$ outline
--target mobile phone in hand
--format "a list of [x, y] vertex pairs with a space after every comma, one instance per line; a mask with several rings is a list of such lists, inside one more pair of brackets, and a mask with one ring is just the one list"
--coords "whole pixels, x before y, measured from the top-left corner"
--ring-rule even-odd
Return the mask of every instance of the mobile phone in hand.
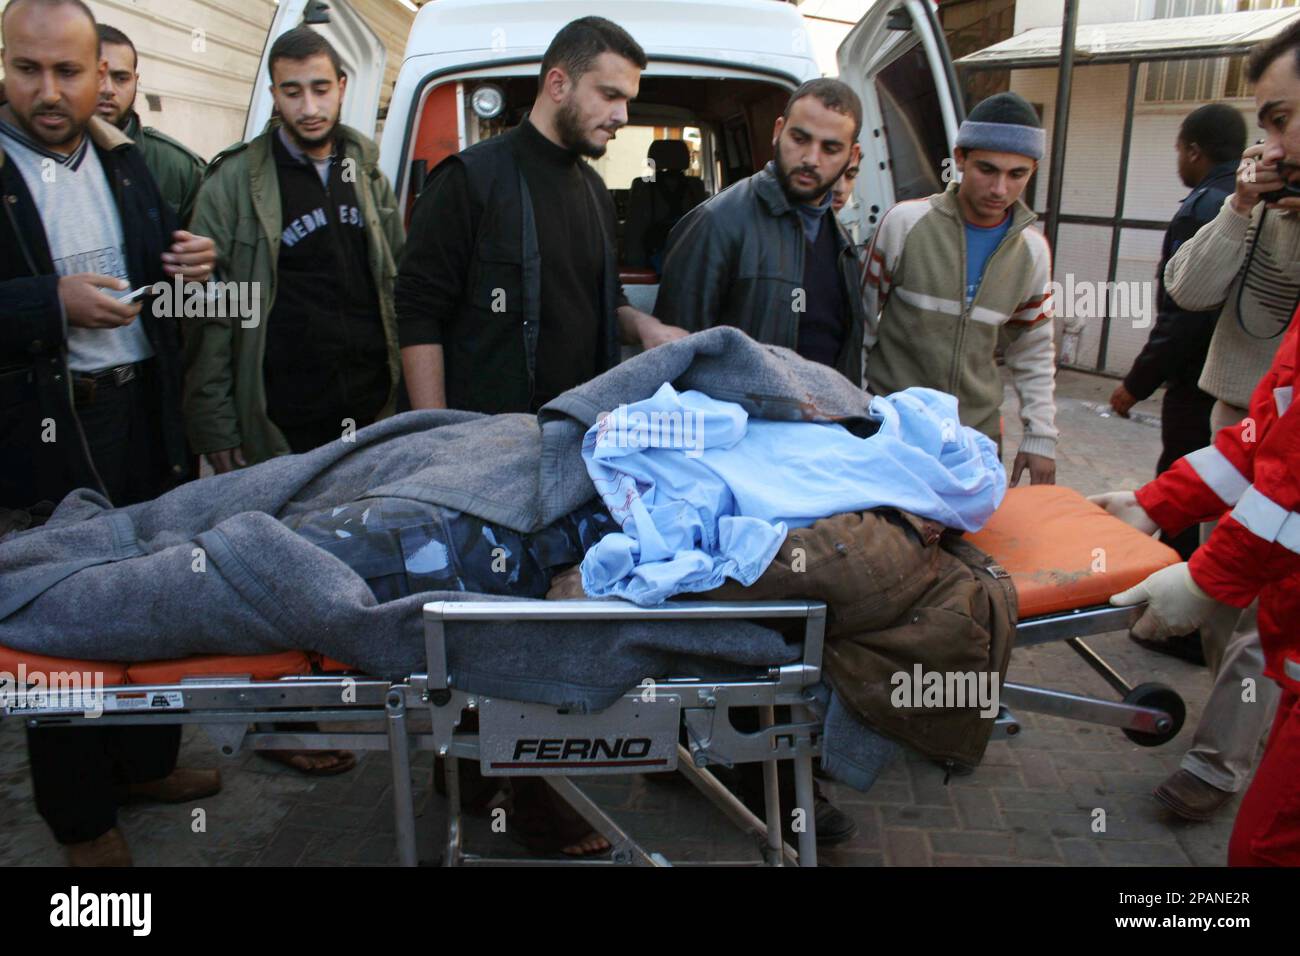
[[1293, 198], [1300, 197], [1300, 186], [1287, 183], [1278, 189], [1267, 193], [1260, 194], [1260, 198], [1267, 203], [1275, 203], [1284, 198]]
[[107, 294], [111, 295], [123, 304], [131, 304], [137, 301], [146, 294], [153, 288], [152, 283], [127, 292], [118, 293], [111, 290], [105, 290]]

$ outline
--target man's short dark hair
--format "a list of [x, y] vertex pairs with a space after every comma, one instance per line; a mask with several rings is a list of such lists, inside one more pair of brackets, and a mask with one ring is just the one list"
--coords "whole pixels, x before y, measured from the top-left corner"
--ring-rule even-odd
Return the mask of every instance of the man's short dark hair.
[[[83, 0], [11, 0], [0, 13], [0, 45], [4, 44], [4, 25], [11, 11], [27, 3], [36, 3], [47, 9], [64, 5], [71, 5], [87, 17], [93, 26], [97, 29], [98, 25], [93, 12]], [[97, 54], [102, 53], [102, 40], [97, 47]]]
[[1285, 54], [1290, 52], [1296, 72], [1300, 75], [1300, 20], [1293, 23], [1276, 36], [1257, 45], [1251, 50], [1246, 65], [1246, 77], [1249, 83], [1256, 84], [1274, 61]]
[[1184, 144], [1197, 146], [1216, 164], [1239, 159], [1246, 146], [1247, 134], [1246, 122], [1238, 110], [1224, 103], [1213, 103], [1201, 107], [1186, 116], [1180, 127], [1179, 137]]
[[272, 45], [268, 59], [268, 70], [273, 81], [274, 66], [277, 61], [283, 59], [302, 61], [321, 54], [328, 56], [337, 76], [341, 78], [344, 74], [341, 58], [331, 43], [322, 35], [306, 26], [299, 26], [281, 35]]
[[851, 117], [854, 122], [854, 130], [851, 144], [857, 142], [863, 124], [863, 111], [859, 97], [848, 85], [834, 78], [820, 78], [805, 82], [792, 93], [782, 113], [783, 119], [787, 124], [794, 105], [797, 101], [808, 96], [814, 96], [827, 108]]
[[138, 54], [133, 43], [125, 33], [114, 27], [100, 22], [97, 27], [101, 50], [104, 44], [125, 45], [131, 49], [135, 66], [138, 67]]
[[547, 72], [556, 67], [562, 68], [575, 83], [592, 68], [595, 60], [602, 53], [611, 52], [631, 62], [644, 71], [648, 62], [645, 52], [626, 30], [609, 20], [598, 16], [588, 16], [570, 22], [556, 34], [544, 54], [539, 76], [539, 83], [544, 83]]

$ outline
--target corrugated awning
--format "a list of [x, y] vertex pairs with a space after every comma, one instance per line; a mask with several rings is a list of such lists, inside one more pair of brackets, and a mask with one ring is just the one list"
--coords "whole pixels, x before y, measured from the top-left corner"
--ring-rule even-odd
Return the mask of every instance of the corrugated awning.
[[[1076, 65], [1099, 63], [1186, 58], [1243, 53], [1252, 46], [1279, 33], [1300, 17], [1300, 8], [1282, 9], [1077, 26], [1074, 56]], [[977, 69], [1049, 66], [1060, 61], [1060, 27], [1041, 27], [1032, 29], [959, 59], [958, 66]]]

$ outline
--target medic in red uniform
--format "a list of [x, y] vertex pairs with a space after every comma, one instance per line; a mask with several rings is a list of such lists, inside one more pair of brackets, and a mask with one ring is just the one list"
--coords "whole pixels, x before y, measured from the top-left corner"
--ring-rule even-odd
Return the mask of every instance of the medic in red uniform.
[[1300, 402], [1294, 401], [1300, 388], [1297, 367], [1300, 325], [1294, 317], [1270, 369], [1253, 392], [1249, 416], [1237, 426], [1220, 431], [1213, 444], [1178, 460], [1172, 468], [1134, 493], [1117, 493], [1094, 498], [1114, 514], [1144, 530], [1174, 534], [1195, 523], [1220, 519], [1213, 534], [1188, 562], [1162, 569], [1134, 588], [1112, 598], [1112, 604], [1130, 605], [1148, 601], [1148, 610], [1132, 629], [1140, 636], [1157, 637], [1191, 632], [1213, 611], [1216, 601], [1240, 609], [1259, 599], [1258, 625], [1266, 663], [1264, 675], [1280, 683], [1282, 694], [1261, 763], [1239, 809], [1229, 847], [1229, 865], [1300, 865]]

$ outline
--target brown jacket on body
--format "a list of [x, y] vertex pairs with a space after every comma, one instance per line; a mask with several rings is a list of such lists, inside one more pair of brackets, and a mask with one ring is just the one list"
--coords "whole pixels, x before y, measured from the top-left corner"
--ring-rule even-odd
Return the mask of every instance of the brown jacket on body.
[[838, 515], [792, 531], [763, 575], [748, 589], [732, 582], [701, 597], [723, 600], [807, 599], [824, 601], [829, 606], [823, 668], [827, 679], [846, 704], [873, 729], [932, 758], [975, 766], [981, 760], [992, 732], [994, 717], [981, 717], [978, 704], [964, 708], [896, 707], [893, 702], [896, 673], [912, 676], [917, 662], [926, 673], [996, 673], [999, 691], [1010, 659], [1018, 608], [1012, 583], [989, 557], [954, 534], [938, 535], [936, 526], [910, 514], [886, 509]]

